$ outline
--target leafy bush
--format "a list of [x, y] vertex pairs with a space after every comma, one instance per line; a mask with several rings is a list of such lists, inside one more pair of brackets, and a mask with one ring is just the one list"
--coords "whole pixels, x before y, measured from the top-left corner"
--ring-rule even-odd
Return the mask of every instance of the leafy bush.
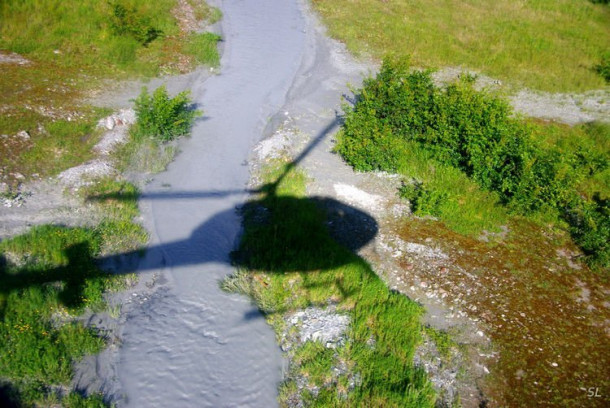
[[201, 114], [200, 111], [192, 109], [190, 105], [191, 103], [188, 91], [181, 92], [173, 98], [170, 98], [165, 87], [163, 86], [156, 89], [153, 94], [149, 94], [146, 87], [143, 88], [141, 93], [138, 98], [134, 100], [137, 118], [137, 122], [133, 130], [134, 134], [138, 137], [151, 137], [163, 141], [169, 141], [181, 136], [188, 134], [195, 118]]
[[403, 183], [399, 190], [399, 195], [403, 198], [408, 199], [410, 202], [412, 211], [420, 215], [441, 216], [440, 208], [447, 200], [449, 196], [448, 192], [424, 188], [423, 183], [416, 181], [412, 183]]
[[[405, 60], [386, 59], [377, 77], [365, 80], [363, 89], [358, 92], [356, 105], [352, 108], [346, 107], [346, 119], [336, 150], [356, 169], [365, 171], [374, 170], [396, 171], [401, 156], [408, 154], [409, 147], [413, 144], [427, 152], [434, 161], [460, 169], [486, 190], [497, 192], [502, 202], [518, 213], [526, 215], [541, 211], [555, 212], [569, 222], [576, 241], [591, 258], [605, 265], [609, 262], [606, 231], [604, 200], [578, 202], [576, 188], [586, 178], [605, 170], [608, 165], [607, 155], [583, 148], [565, 152], [554, 146], [545, 146], [535, 135], [535, 129], [515, 116], [507, 102], [495, 96], [474, 89], [472, 77], [468, 76], [442, 89], [434, 85], [429, 72], [410, 72]], [[416, 184], [403, 186], [399, 194], [410, 199], [416, 212], [437, 215], [448, 196], [441, 191], [427, 189]]]
[[575, 199], [568, 205], [565, 215], [570, 225], [570, 231], [576, 243], [581, 247], [591, 264], [603, 267], [610, 265], [610, 199], [602, 199], [599, 195], [595, 195], [592, 200]]
[[602, 76], [607, 82], [610, 82], [610, 50], [602, 55], [600, 63], [597, 65], [595, 67], [596, 72]]
[[115, 34], [131, 36], [143, 45], [147, 45], [161, 35], [162, 31], [152, 26], [150, 19], [146, 16], [140, 15], [135, 8], [122, 4], [118, 2], [110, 3], [112, 11], [111, 22], [111, 27]]

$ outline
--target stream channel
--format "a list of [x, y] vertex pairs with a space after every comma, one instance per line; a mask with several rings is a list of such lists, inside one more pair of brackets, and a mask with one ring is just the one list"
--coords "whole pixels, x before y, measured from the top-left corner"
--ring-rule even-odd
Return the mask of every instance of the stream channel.
[[219, 288], [218, 281], [235, 270], [229, 264], [229, 255], [238, 242], [241, 220], [235, 209], [247, 199], [245, 188], [249, 178], [247, 160], [255, 143], [259, 141], [271, 117], [284, 105], [305, 51], [305, 18], [297, 0], [224, 0], [220, 2], [223, 45], [220, 73], [193, 87], [192, 99], [205, 114], [196, 121], [191, 137], [180, 142], [180, 152], [167, 171], [155, 177], [143, 192], [143, 213], [152, 236], [151, 246], [140, 265], [140, 270], [159, 274], [160, 288], [147, 301], [129, 309], [119, 354], [118, 375], [123, 397], [118, 406], [142, 407], [277, 407], [277, 387], [282, 377], [282, 357], [272, 330], [247, 298], [224, 293]]

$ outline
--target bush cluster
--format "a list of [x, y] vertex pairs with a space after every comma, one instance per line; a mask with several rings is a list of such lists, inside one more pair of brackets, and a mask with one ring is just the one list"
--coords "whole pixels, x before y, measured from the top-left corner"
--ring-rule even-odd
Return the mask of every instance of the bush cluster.
[[[610, 229], [610, 219], [607, 215], [607, 200], [587, 200], [577, 193], [576, 187], [585, 178], [609, 167], [608, 158], [584, 150], [568, 153], [552, 147], [544, 146], [536, 139], [533, 127], [513, 115], [512, 109], [504, 99], [473, 89], [474, 77], [466, 76], [459, 81], [443, 88], [435, 86], [429, 72], [411, 72], [405, 59], [386, 59], [378, 75], [365, 81], [364, 86], [357, 94], [357, 104], [352, 108], [346, 107], [347, 114], [337, 150], [355, 169], [366, 171], [371, 170], [396, 171], [400, 158], [413, 143], [425, 150], [437, 161], [460, 169], [486, 190], [497, 192], [502, 202], [518, 213], [523, 214], [549, 210], [557, 211], [569, 223], [574, 239], [593, 260], [608, 264], [609, 251], [607, 234]], [[443, 199], [443, 193], [430, 191], [418, 184], [403, 187], [402, 195], [411, 198], [420, 212], [432, 214]]]
[[160, 141], [169, 141], [181, 136], [188, 134], [195, 118], [201, 114], [201, 112], [192, 108], [189, 92], [185, 91], [180, 93], [174, 97], [170, 98], [165, 87], [163, 86], [156, 89], [151, 95], [146, 87], [143, 88], [141, 94], [134, 101], [137, 118], [137, 122], [132, 131], [136, 137], [151, 137]]

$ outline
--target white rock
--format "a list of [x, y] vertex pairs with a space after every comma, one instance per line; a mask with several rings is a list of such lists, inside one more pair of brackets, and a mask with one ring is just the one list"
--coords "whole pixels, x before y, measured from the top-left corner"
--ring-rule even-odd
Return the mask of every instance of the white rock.
[[30, 135], [27, 131], [23, 130], [19, 132], [15, 135], [25, 141], [31, 140], [30, 139]]
[[111, 115], [104, 120], [104, 127], [105, 125], [106, 129], [111, 130], [114, 128], [116, 123], [114, 119]]

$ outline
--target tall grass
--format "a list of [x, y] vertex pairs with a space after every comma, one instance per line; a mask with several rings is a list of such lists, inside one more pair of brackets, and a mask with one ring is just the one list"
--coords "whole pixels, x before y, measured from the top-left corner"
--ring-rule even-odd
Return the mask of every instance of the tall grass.
[[452, 0], [432, 2], [420, 0], [404, 1], [352, 0], [312, 0], [314, 7], [320, 12], [332, 35], [344, 41], [351, 51], [380, 58], [389, 53], [400, 55], [411, 55], [414, 66], [425, 68], [438, 68], [448, 66], [459, 66], [478, 71], [517, 86], [523, 86], [546, 91], [581, 91], [605, 87], [604, 80], [594, 70], [602, 54], [608, 51], [610, 34], [610, 8], [584, 0], [536, 0], [524, 1], [502, 0]]

